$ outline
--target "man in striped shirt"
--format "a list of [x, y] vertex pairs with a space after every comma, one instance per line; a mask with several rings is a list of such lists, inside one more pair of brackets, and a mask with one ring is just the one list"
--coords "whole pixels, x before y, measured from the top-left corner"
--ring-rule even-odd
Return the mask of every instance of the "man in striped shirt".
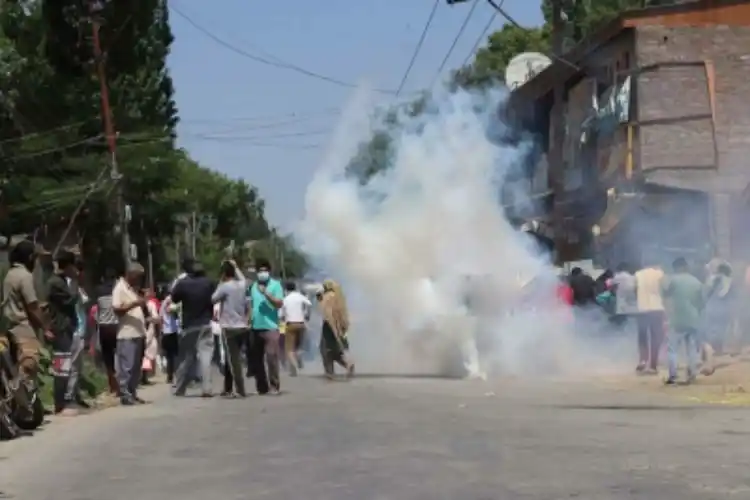
[[116, 280], [116, 274], [112, 269], [108, 269], [105, 273], [105, 277], [103, 281], [95, 290], [97, 311], [96, 320], [100, 348], [103, 362], [107, 373], [109, 389], [112, 394], [117, 394], [119, 390], [115, 372], [115, 356], [117, 340], [117, 333], [118, 319], [114, 312], [112, 305], [112, 292], [114, 288]]

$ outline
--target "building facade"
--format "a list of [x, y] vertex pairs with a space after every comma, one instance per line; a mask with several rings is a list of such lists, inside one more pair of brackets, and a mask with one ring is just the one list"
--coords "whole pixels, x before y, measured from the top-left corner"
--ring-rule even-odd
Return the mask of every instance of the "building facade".
[[512, 93], [511, 104], [517, 124], [535, 132], [544, 152], [550, 151], [554, 84], [565, 82], [563, 107], [565, 135], [562, 161], [546, 161], [562, 181], [559, 192], [554, 193], [548, 220], [553, 221], [561, 261], [596, 256], [609, 265], [619, 261], [665, 261], [679, 254], [701, 260], [716, 256], [745, 262], [750, 261], [750, 239], [748, 234], [747, 188], [750, 178], [750, 91], [750, 3], [736, 0], [706, 0], [677, 5], [626, 12]]

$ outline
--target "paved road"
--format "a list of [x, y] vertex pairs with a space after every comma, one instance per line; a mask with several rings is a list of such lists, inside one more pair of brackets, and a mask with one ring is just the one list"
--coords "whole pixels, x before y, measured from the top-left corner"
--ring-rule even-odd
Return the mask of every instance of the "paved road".
[[328, 383], [318, 378], [285, 380], [287, 393], [278, 398], [255, 396], [243, 401], [171, 399], [164, 385], [151, 390], [154, 404], [136, 408], [116, 408], [66, 421], [54, 421], [34, 437], [0, 445], [0, 492], [16, 500], [245, 500], [252, 499], [373, 500], [592, 499], [699, 500], [750, 497], [750, 409], [689, 407], [659, 400], [652, 396], [608, 392], [588, 384], [555, 382], [523, 383], [516, 381], [490, 383], [402, 378], [364, 377], [348, 383]]

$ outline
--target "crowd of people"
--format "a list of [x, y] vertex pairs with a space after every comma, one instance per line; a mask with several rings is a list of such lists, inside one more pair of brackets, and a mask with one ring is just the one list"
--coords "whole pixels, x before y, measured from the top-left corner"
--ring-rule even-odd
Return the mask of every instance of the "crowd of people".
[[[32, 274], [36, 260], [35, 247], [31, 241], [21, 241], [10, 252], [11, 267], [3, 282], [3, 313], [8, 323], [6, 338], [12, 338], [23, 377], [32, 381], [38, 374], [41, 348], [48, 342], [52, 352], [55, 413], [72, 417], [89, 406], [80, 393], [79, 386], [83, 357], [87, 347], [99, 358], [107, 374], [109, 390], [125, 406], [145, 403], [137, 391], [160, 366], [177, 397], [185, 396], [191, 386], [198, 383], [202, 397], [213, 397], [213, 376], [216, 366], [224, 378], [222, 397], [246, 397], [246, 378], [254, 378], [257, 394], [274, 395], [281, 393], [281, 367], [285, 366], [294, 377], [304, 365], [299, 352], [305, 344], [313, 303], [292, 281], [285, 283], [273, 276], [270, 262], [256, 259], [254, 276], [245, 276], [233, 259], [222, 262], [218, 284], [208, 277], [204, 266], [192, 258], [182, 262], [183, 272], [172, 283], [157, 292], [144, 287], [144, 268], [136, 262], [130, 262], [121, 277], [109, 271], [90, 296], [82, 289], [84, 262], [71, 251], [61, 250], [55, 257], [55, 271], [46, 284], [46, 304], [39, 299]], [[315, 296], [322, 319], [320, 350], [325, 376], [334, 379], [334, 364], [342, 365], [348, 377], [354, 375], [354, 365], [349, 358], [347, 337], [349, 322], [346, 300], [340, 286], [332, 280], [325, 280]]]
[[681, 257], [676, 259], [667, 271], [655, 263], [636, 270], [625, 264], [619, 265], [616, 270], [606, 270], [595, 279], [579, 268], [574, 268], [561, 284], [559, 297], [570, 305], [586, 322], [591, 316], [585, 314], [593, 308], [603, 309], [609, 317], [608, 329], [616, 331], [636, 330], [639, 356], [636, 372], [643, 375], [658, 375], [660, 351], [666, 341], [668, 373], [665, 382], [670, 385], [678, 383], [678, 370], [679, 352], [684, 347], [687, 359], [686, 383], [693, 383], [699, 374], [710, 375], [715, 371], [714, 355], [724, 353], [730, 344], [735, 351], [742, 346], [742, 314], [737, 308], [739, 295], [744, 291], [733, 276], [732, 268], [726, 261], [714, 259], [698, 272], [691, 268], [687, 260]]

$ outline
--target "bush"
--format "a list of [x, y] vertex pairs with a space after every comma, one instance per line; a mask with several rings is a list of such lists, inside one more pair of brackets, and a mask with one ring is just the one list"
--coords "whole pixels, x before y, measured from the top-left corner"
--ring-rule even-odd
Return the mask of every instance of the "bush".
[[[79, 384], [80, 391], [84, 397], [94, 399], [108, 390], [108, 383], [106, 375], [99, 367], [88, 351], [83, 353], [83, 367]], [[44, 348], [42, 352], [40, 364], [40, 396], [46, 408], [54, 408], [54, 399], [53, 395], [54, 385], [54, 379], [51, 372], [51, 353], [48, 349]]]

